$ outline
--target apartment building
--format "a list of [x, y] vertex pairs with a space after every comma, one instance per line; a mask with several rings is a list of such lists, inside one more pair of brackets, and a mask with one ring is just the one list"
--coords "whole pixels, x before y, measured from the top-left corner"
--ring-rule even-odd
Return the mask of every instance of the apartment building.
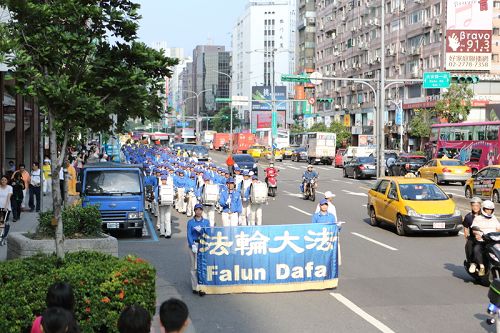
[[[446, 66], [445, 61], [446, 39], [446, 10], [447, 2], [443, 0], [393, 0], [385, 2], [385, 46], [381, 48], [381, 0], [316, 0], [316, 44], [315, 61], [316, 69], [326, 76], [375, 80], [370, 84], [376, 89], [380, 76], [381, 56], [385, 57], [385, 70], [387, 79], [422, 79], [423, 72], [444, 71]], [[359, 137], [373, 135], [376, 108], [375, 93], [369, 86], [345, 81], [326, 81], [316, 87], [316, 97], [332, 99], [332, 103], [316, 103], [317, 121], [328, 122], [334, 119], [351, 126], [353, 144], [358, 144]], [[423, 89], [421, 83], [407, 83], [397, 84], [386, 90], [386, 108], [384, 112], [384, 119], [387, 148], [397, 148], [400, 127], [395, 124], [397, 103], [402, 102], [405, 123], [410, 119], [416, 109], [433, 107], [441, 95], [440, 89]], [[463, 74], [480, 74], [481, 82], [473, 87], [475, 94], [470, 120], [486, 120], [486, 105], [499, 97], [497, 93], [499, 40], [499, 18], [500, 2], [494, 1], [492, 66], [491, 70], [476, 72], [464, 71]], [[405, 136], [404, 148], [417, 146], [415, 140], [407, 135], [407, 124], [403, 124]]]

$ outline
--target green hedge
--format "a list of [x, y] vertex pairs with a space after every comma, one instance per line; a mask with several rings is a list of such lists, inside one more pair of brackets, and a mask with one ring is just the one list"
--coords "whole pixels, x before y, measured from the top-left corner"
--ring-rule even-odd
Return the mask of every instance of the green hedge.
[[55, 282], [62, 281], [70, 283], [74, 289], [76, 301], [75, 311], [77, 320], [83, 333], [105, 332], [117, 332], [116, 324], [120, 313], [124, 306], [130, 304], [139, 304], [145, 307], [153, 316], [155, 312], [156, 297], [155, 290], [155, 279], [156, 273], [154, 267], [142, 259], [131, 256], [124, 258], [119, 258], [95, 252], [79, 252], [67, 254], [63, 262], [52, 256], [43, 255], [0, 263], [0, 333], [18, 333], [30, 328], [35, 317], [44, 311], [46, 295], [49, 286]]
[[[66, 238], [74, 238], [99, 237], [102, 232], [102, 222], [99, 210], [96, 206], [91, 206], [83, 207], [79, 205], [75, 206], [68, 206], [62, 211], [63, 231]], [[36, 234], [33, 236], [36, 238], [54, 238], [55, 234], [55, 227], [52, 226], [53, 212], [49, 211], [50, 212], [43, 212], [39, 214], [39, 223]]]

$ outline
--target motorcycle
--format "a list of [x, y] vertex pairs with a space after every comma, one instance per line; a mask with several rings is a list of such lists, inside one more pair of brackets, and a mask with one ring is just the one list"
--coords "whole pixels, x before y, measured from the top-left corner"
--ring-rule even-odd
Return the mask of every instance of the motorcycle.
[[[476, 282], [484, 286], [488, 286], [495, 279], [500, 279], [500, 232], [495, 232], [493, 233], [489, 233], [482, 236], [484, 243], [484, 248], [483, 255], [485, 260], [484, 263], [486, 270], [486, 274], [483, 276], [479, 276], [477, 269], [474, 273], [470, 273], [469, 270], [470, 263], [465, 260], [464, 263], [464, 267], [466, 271]], [[474, 231], [480, 231], [480, 229], [476, 227], [472, 227], [471, 230]]]
[[312, 179], [304, 182], [304, 188], [303, 195], [303, 199], [306, 200], [308, 199], [312, 201], [315, 201], [316, 187], [316, 179], [314, 178]]
[[277, 180], [276, 178], [279, 172], [279, 170], [275, 170], [274, 168], [272, 169], [266, 169], [266, 176], [265, 181], [268, 187], [268, 195], [272, 197], [276, 197], [277, 187]]
[[488, 296], [490, 302], [488, 307], [487, 312], [490, 316], [485, 322], [490, 325], [496, 324], [496, 333], [500, 333], [500, 279], [495, 279], [491, 284], [489, 289]]

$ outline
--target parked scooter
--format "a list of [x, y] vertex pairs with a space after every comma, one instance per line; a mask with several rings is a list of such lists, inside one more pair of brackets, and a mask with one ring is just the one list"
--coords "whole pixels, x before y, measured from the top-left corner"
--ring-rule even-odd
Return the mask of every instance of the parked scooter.
[[[464, 260], [464, 267], [468, 274], [478, 283], [485, 286], [489, 286], [491, 282], [495, 279], [500, 279], [500, 232], [495, 232], [493, 233], [489, 233], [482, 236], [484, 243], [484, 249], [483, 253], [484, 259], [484, 263], [486, 270], [486, 274], [483, 276], [479, 276], [477, 269], [474, 273], [470, 273], [469, 270], [470, 263]], [[471, 230], [474, 231], [482, 231], [476, 227], [472, 227]]]

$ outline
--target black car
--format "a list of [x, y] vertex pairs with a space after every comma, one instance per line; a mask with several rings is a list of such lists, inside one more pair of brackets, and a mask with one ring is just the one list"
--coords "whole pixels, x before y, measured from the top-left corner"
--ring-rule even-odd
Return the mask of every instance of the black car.
[[344, 167], [343, 172], [344, 177], [353, 177], [354, 179], [365, 178], [376, 177], [376, 168], [375, 159], [372, 155], [368, 157], [355, 157], [348, 162]]
[[235, 163], [235, 168], [236, 166], [243, 170], [253, 171], [256, 176], [258, 173], [258, 166], [255, 160], [251, 155], [247, 154], [233, 154], [233, 159]]
[[402, 155], [390, 166], [389, 165], [388, 171], [390, 176], [403, 176], [410, 172], [416, 174], [419, 168], [425, 164], [426, 160], [425, 156]]
[[299, 162], [300, 161], [306, 161], [308, 160], [308, 156], [307, 149], [304, 147], [298, 147], [300, 148], [296, 148], [292, 153], [291, 157], [291, 161]]

